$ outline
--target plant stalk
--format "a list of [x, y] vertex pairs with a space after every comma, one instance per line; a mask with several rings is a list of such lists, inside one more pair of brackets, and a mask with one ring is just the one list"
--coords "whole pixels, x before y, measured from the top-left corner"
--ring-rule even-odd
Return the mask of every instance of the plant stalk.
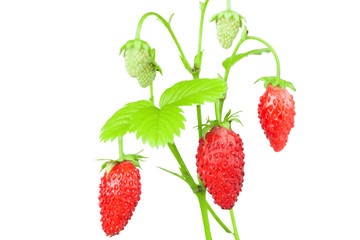
[[250, 39], [258, 41], [262, 43], [268, 47], [270, 49], [274, 56], [276, 63], [277, 73], [276, 77], [277, 81], [280, 81], [280, 62], [278, 56], [276, 52], [271, 45], [264, 40], [260, 38], [252, 36], [247, 36], [247, 39]]
[[182, 174], [182, 175], [185, 179], [185, 180], [188, 184], [194, 193], [196, 193], [198, 190], [198, 186], [195, 182], [190, 173], [179, 152], [175, 144], [176, 143], [168, 143], [168, 146], [180, 166], [180, 170]]
[[125, 159], [125, 155], [123, 149], [123, 137], [118, 137], [119, 153], [119, 158], [120, 160], [124, 160]]
[[204, 229], [206, 240], [212, 240], [208, 215], [208, 210], [207, 206], [208, 204], [206, 201], [206, 191], [204, 191], [197, 194], [201, 211], [201, 213], [203, 221]]
[[150, 100], [153, 104], [154, 103], [154, 99], [153, 88], [153, 82], [151, 82], [150, 85]]
[[231, 0], [227, 0], [227, 10], [230, 11], [231, 9]]
[[[190, 66], [180, 45], [168, 21], [167, 21], [160, 15], [154, 12], [145, 13], [139, 21], [136, 32], [135, 39], [140, 39], [140, 34], [143, 22], [144, 22], [146, 18], [152, 15], [156, 16], [161, 23], [163, 23], [163, 24], [169, 32], [180, 53], [180, 55], [183, 61], [184, 65]], [[187, 67], [186, 69], [191, 73], [191, 72]]]
[[240, 240], [238, 233], [237, 227], [236, 224], [235, 217], [233, 211], [233, 209], [230, 209], [230, 211], [231, 219], [234, 231], [234, 235], [236, 240]]

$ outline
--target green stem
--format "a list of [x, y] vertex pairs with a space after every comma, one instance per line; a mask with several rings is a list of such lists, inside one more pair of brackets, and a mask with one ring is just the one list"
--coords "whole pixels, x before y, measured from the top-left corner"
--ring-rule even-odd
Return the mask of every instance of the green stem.
[[202, 56], [202, 45], [203, 27], [205, 13], [209, 0], [206, 0], [201, 6], [201, 14], [200, 21], [199, 34], [198, 47], [198, 51], [197, 56], [198, 54], [197, 62], [194, 63], [194, 66], [199, 68], [199, 72], [198, 73], [197, 78], [199, 78], [201, 66]]
[[154, 102], [153, 87], [153, 82], [151, 82], [150, 85], [150, 100], [153, 104]]
[[252, 36], [247, 36], [247, 39], [250, 39], [258, 41], [262, 43], [268, 47], [270, 49], [274, 56], [276, 63], [277, 70], [277, 74], [276, 77], [277, 81], [280, 81], [280, 64], [278, 56], [276, 52], [269, 43], [268, 43], [264, 40], [260, 38]]
[[[232, 60], [236, 55], [238, 50], [242, 44], [242, 43], [246, 41], [246, 38], [241, 38], [237, 45], [236, 46], [232, 54], [230, 62], [232, 61]], [[229, 67], [225, 69], [224, 81], [227, 82], [230, 70], [231, 67]], [[246, 28], [243, 29], [246, 30]]]
[[217, 215], [213, 209], [211, 207], [207, 201], [206, 204], [207, 202], [207, 207], [209, 211], [212, 215], [214, 218], [224, 230], [228, 233], [232, 233], [232, 232], [221, 220]]
[[233, 209], [230, 209], [230, 211], [231, 219], [234, 231], [234, 235], [236, 240], [240, 240], [238, 233], [237, 226], [236, 227], [235, 217], [233, 211]]
[[[222, 105], [224, 99], [222, 99], [218, 99], [215, 103], [215, 110], [216, 120], [219, 122], [221, 122], [222, 114], [222, 110], [223, 106]], [[222, 100], [222, 104], [221, 101], [221, 100]]]
[[119, 153], [119, 158], [120, 160], [124, 160], [125, 159], [125, 155], [123, 149], [123, 137], [118, 137]]
[[198, 127], [198, 134], [200, 140], [203, 137], [202, 132], [202, 120], [201, 105], [197, 105], [196, 107], [197, 111], [197, 115]]
[[[185, 180], [188, 184], [194, 193], [198, 198], [201, 210], [206, 240], [210, 240], [212, 239], [210, 229], [208, 214], [207, 202], [206, 201], [206, 191], [197, 185], [194, 180], [191, 176], [176, 146], [175, 143], [168, 143], [169, 148], [173, 154], [177, 161], [180, 166], [180, 170]], [[198, 190], [200, 189], [201, 191]]]
[[180, 166], [180, 170], [185, 180], [191, 188], [194, 193], [197, 193], [199, 189], [198, 185], [196, 184], [189, 171], [180, 154], [175, 144], [176, 143], [168, 143], [168, 146]]
[[163, 23], [163, 24], [169, 32], [175, 43], [180, 53], [182, 59], [184, 63], [184, 65], [190, 66], [180, 45], [168, 21], [166, 21], [163, 17], [158, 14], [154, 12], [151, 12], [144, 14], [140, 20], [137, 27], [135, 39], [140, 39], [140, 34], [143, 22], [144, 22], [146, 18], [152, 15], [158, 17], [158, 20]]
[[201, 211], [201, 213], [203, 221], [204, 228], [206, 239], [207, 240], [212, 240], [208, 215], [208, 210], [207, 206], [208, 204], [206, 201], [206, 191], [204, 191], [202, 192], [197, 194]]
[[227, 10], [230, 11], [231, 9], [231, 0], [227, 0]]

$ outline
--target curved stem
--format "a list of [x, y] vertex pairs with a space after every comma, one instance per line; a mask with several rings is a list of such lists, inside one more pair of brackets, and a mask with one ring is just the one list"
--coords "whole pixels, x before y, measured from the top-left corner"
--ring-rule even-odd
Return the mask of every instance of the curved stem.
[[[242, 43], [246, 41], [246, 38], [241, 38], [240, 40], [234, 49], [233, 53], [232, 54], [230, 62], [231, 60], [232, 62], [232, 60], [236, 55], [238, 50], [242, 44]], [[228, 78], [228, 77], [230, 70], [231, 67], [229, 67], [225, 69], [224, 81], [227, 82]], [[247, 31], [245, 27], [243, 30], [243, 31]]]
[[273, 54], [274, 55], [277, 67], [277, 73], [276, 78], [278, 82], [280, 79], [280, 64], [278, 56], [276, 52], [269, 43], [268, 43], [264, 40], [260, 38], [252, 36], [248, 36], [247, 39], [250, 39], [258, 41], [262, 43], [268, 47], [271, 51]]
[[235, 217], [233, 211], [233, 209], [230, 209], [230, 211], [231, 219], [234, 231], [234, 235], [236, 240], [240, 240], [240, 239], [238, 235], [237, 226], [236, 227]]
[[140, 19], [137, 27], [135, 39], [140, 39], [140, 34], [143, 22], [144, 22], [146, 18], [152, 15], [158, 17], [158, 20], [163, 23], [163, 24], [169, 32], [175, 43], [180, 53], [182, 59], [184, 63], [184, 65], [188, 65], [189, 67], [189, 64], [179, 43], [168, 21], [167, 21], [160, 15], [154, 12], [151, 12], [144, 14], [141, 19]]

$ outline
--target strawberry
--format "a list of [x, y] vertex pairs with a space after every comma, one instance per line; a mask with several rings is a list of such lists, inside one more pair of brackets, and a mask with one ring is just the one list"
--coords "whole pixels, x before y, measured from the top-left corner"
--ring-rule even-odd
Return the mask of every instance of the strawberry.
[[112, 161], [107, 165], [112, 165], [111, 170], [105, 173], [101, 179], [99, 201], [99, 205], [101, 209], [101, 217], [102, 227], [107, 236], [113, 236], [119, 234], [120, 231], [124, 229], [131, 217], [140, 199], [141, 190], [140, 175], [139, 171], [131, 161], [126, 160], [121, 162]]
[[138, 76], [137, 79], [141, 87], [145, 88], [145, 87], [149, 86], [151, 82], [155, 79], [156, 75], [156, 66], [151, 62], [152, 63], [148, 63], [143, 70]]
[[234, 132], [232, 130], [222, 126], [215, 126], [206, 134], [205, 138], [200, 139], [197, 151], [196, 158], [197, 171], [207, 190], [212, 195], [214, 202], [224, 209], [230, 209], [234, 206], [238, 196], [242, 188], [244, 173], [244, 156], [242, 139]]
[[152, 58], [151, 49], [148, 43], [144, 41], [140, 40], [131, 40], [124, 44], [120, 50], [120, 54], [125, 50], [124, 54], [125, 62], [125, 66], [128, 73], [131, 77], [137, 77], [143, 70], [147, 64], [152, 62]]
[[158, 71], [162, 74], [161, 68], [155, 61], [155, 49], [151, 49], [148, 43], [144, 41], [140, 40], [130, 40], [120, 49], [120, 54], [125, 50], [124, 54], [125, 62], [125, 67], [127, 71], [130, 76], [138, 79], [140, 86], [144, 88], [150, 85], [150, 83], [154, 80], [156, 75], [156, 71]]
[[244, 19], [242, 16], [234, 11], [230, 10], [226, 10], [219, 13], [213, 16], [210, 21], [216, 21], [217, 37], [219, 41], [221, 46], [225, 49], [226, 49], [230, 48], [239, 31], [239, 30], [242, 26], [242, 19]]
[[281, 80], [276, 81], [275, 77], [269, 77], [260, 79], [265, 81], [266, 90], [264, 94], [260, 97], [260, 102], [258, 106], [258, 115], [262, 129], [263, 129], [266, 136], [270, 142], [271, 147], [277, 152], [281, 151], [286, 145], [290, 131], [294, 126], [295, 107], [295, 103], [292, 95], [284, 88], [287, 86], [295, 91], [295, 89], [291, 83]]

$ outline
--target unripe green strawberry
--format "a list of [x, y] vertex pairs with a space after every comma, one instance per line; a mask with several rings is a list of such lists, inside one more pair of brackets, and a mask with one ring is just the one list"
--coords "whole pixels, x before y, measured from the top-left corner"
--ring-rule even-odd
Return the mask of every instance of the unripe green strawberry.
[[221, 46], [225, 49], [226, 49], [230, 48], [239, 31], [239, 30], [242, 26], [242, 21], [243, 17], [237, 13], [233, 11], [229, 10], [227, 10], [214, 15], [211, 19], [211, 21], [216, 21], [217, 37], [219, 41]]
[[242, 139], [230, 129], [220, 126], [215, 126], [206, 134], [205, 138], [200, 139], [196, 157], [197, 171], [207, 190], [212, 195], [214, 202], [224, 209], [230, 209], [233, 207], [242, 188], [244, 173], [244, 156]]
[[149, 44], [144, 41], [140, 40], [130, 40], [121, 48], [120, 53], [125, 50], [124, 54], [125, 62], [125, 67], [128, 73], [131, 77], [138, 77], [139, 75], [144, 69], [147, 65], [153, 61], [152, 51], [149, 45]]
[[151, 58], [149, 54], [149, 53], [142, 49], [130, 48], [126, 49], [124, 54], [125, 60], [125, 67], [128, 73], [131, 77], [138, 77], [148, 64], [151, 63]]
[[139, 171], [132, 162], [126, 160], [119, 163], [115, 164], [108, 174], [107, 171], [101, 179], [99, 201], [99, 205], [101, 209], [101, 217], [102, 227], [107, 236], [113, 236], [119, 234], [120, 231], [124, 229], [131, 217], [140, 199], [141, 190], [140, 175]]
[[162, 75], [162, 71], [160, 67], [155, 61], [155, 49], [151, 49], [149, 45], [145, 41], [139, 40], [130, 40], [121, 48], [120, 53], [125, 50], [124, 54], [125, 60], [125, 66], [127, 71], [131, 77], [137, 78], [138, 81], [141, 87], [145, 88], [145, 87], [149, 86], [156, 76], [156, 72], [159, 71]]
[[145, 68], [139, 74], [137, 77], [138, 83], [139, 81], [140, 86], [144, 88], [150, 85], [153, 80], [155, 79], [157, 70], [156, 67], [156, 65], [151, 62], [145, 66]]

